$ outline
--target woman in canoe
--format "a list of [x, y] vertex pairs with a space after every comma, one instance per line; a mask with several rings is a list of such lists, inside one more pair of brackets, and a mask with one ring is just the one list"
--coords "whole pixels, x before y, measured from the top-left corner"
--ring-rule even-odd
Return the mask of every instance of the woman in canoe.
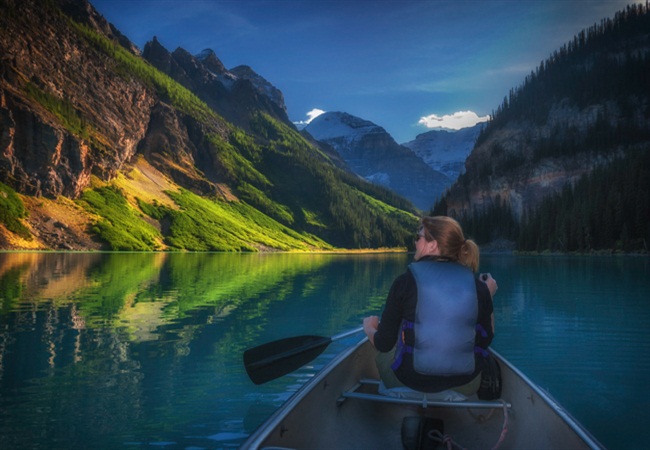
[[380, 321], [378, 316], [370, 316], [363, 320], [364, 331], [379, 353], [376, 360], [383, 384], [387, 389], [406, 387], [423, 392], [440, 392], [449, 389], [465, 395], [476, 394], [481, 382], [481, 372], [485, 363], [486, 350], [494, 337], [494, 326], [492, 297], [498, 288], [496, 282], [488, 273], [475, 278], [479, 262], [479, 248], [473, 241], [465, 238], [458, 222], [446, 216], [423, 217], [415, 239], [416, 253], [406, 272], [395, 279], [390, 289]]

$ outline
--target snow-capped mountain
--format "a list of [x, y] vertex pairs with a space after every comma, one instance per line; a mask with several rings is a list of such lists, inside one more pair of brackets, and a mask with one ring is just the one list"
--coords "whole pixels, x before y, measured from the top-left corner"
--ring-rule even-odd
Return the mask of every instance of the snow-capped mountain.
[[410, 149], [432, 168], [445, 174], [454, 182], [460, 174], [464, 172], [464, 163], [474, 146], [481, 129], [484, 124], [478, 124], [473, 127], [465, 128], [457, 131], [451, 130], [434, 130], [418, 135], [415, 140], [402, 144]]
[[353, 172], [376, 184], [382, 185], [408, 199], [417, 207], [428, 211], [451, 182], [448, 176], [430, 167], [408, 148], [400, 145], [381, 127], [369, 121], [341, 112], [328, 112], [314, 118], [304, 130], [317, 140], [328, 144], [334, 148], [345, 161]]

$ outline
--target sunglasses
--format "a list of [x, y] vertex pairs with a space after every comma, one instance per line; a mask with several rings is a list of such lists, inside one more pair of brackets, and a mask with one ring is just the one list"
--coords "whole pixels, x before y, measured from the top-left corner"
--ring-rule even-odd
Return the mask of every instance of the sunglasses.
[[421, 238], [425, 238], [424, 237], [422, 234], [418, 233], [417, 232], [415, 236], [415, 240], [416, 244]]

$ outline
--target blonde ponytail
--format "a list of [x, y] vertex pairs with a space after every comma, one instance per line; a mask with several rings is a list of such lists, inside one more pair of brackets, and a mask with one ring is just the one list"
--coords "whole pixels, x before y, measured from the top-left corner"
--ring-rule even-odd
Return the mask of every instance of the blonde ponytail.
[[480, 256], [480, 251], [478, 245], [471, 239], [465, 240], [460, 249], [458, 256], [458, 261], [465, 266], [469, 268], [474, 272], [478, 271]]

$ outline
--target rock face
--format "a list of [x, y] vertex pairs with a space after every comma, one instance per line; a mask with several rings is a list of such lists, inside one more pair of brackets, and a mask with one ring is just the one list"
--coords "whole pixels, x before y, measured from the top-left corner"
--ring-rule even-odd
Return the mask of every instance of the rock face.
[[[499, 201], [508, 204], [516, 220], [520, 220], [526, 212], [533, 210], [548, 196], [575, 182], [598, 167], [606, 165], [625, 154], [623, 147], [614, 146], [598, 151], [586, 144], [580, 144], [577, 151], [542, 158], [536, 155], [543, 142], [552, 141], [557, 137], [557, 123], [569, 124], [575, 139], [582, 141], [599, 126], [602, 115], [595, 114], [595, 110], [608, 111], [614, 121], [617, 115], [616, 108], [611, 105], [593, 105], [584, 109], [568, 106], [568, 102], [564, 101], [564, 106], [558, 106], [551, 111], [546, 122], [542, 124], [535, 124], [525, 121], [513, 121], [491, 132], [485, 140], [475, 147], [466, 162], [466, 173], [450, 190], [447, 197], [448, 212], [458, 217], [476, 210], [483, 210]], [[554, 144], [561, 148], [564, 137]], [[571, 120], [559, 118], [568, 114]]]
[[205, 138], [208, 131], [205, 126], [181, 114], [175, 109], [164, 103], [159, 102], [152, 108], [147, 131], [142, 140], [138, 145], [139, 151], [152, 165], [162, 173], [167, 175], [178, 184], [202, 195], [214, 195], [218, 193], [215, 184], [220, 180], [218, 162], [212, 157], [213, 153], [206, 150]]
[[[198, 58], [179, 48], [172, 55], [155, 40], [147, 44], [144, 54], [156, 66], [196, 94], [222, 116], [200, 121], [170, 104], [172, 99], [161, 98], [154, 88], [129, 72], [130, 66], [115, 59], [110, 44], [139, 57], [137, 48], [96, 12], [86, 0], [64, 0], [44, 5], [35, 0], [3, 0], [0, 41], [1, 60], [0, 73], [0, 179], [8, 182], [22, 194], [55, 198], [61, 195], [76, 199], [89, 184], [92, 174], [106, 181], [111, 180], [139, 151], [159, 170], [180, 184], [202, 195], [217, 195], [222, 171], [207, 135], [227, 136], [229, 128], [223, 117], [247, 130], [251, 111], [264, 110], [289, 124], [281, 92], [249, 68], [239, 68], [233, 73], [227, 71], [212, 51], [206, 51]], [[61, 10], [82, 24], [76, 26]]]
[[155, 67], [194, 93], [211, 108], [229, 121], [246, 130], [250, 130], [250, 115], [252, 111], [264, 111], [284, 122], [289, 123], [287, 112], [282, 93], [270, 83], [247, 66], [240, 66], [228, 71], [212, 50], [208, 48], [195, 57], [181, 47], [170, 53], [155, 38], [144, 46], [143, 56]]
[[334, 147], [353, 172], [372, 182], [386, 187], [408, 199], [421, 210], [429, 210], [451, 181], [446, 175], [431, 168], [408, 148], [399, 145], [384, 129], [373, 123], [342, 112], [329, 112], [316, 117], [304, 130], [316, 139]]
[[[156, 100], [148, 88], [128, 77], [108, 76], [106, 67], [113, 64], [107, 56], [93, 47], [78, 29], [68, 25], [69, 20], [54, 8], [40, 5], [33, 1], [5, 0], [1, 19], [3, 31], [0, 35], [0, 52], [2, 56], [0, 74], [0, 138], [2, 153], [0, 157], [0, 178], [10, 180], [22, 193], [54, 197], [61, 195], [76, 197], [87, 184], [92, 173], [109, 180], [137, 152], [137, 144], [145, 135], [150, 114]], [[95, 33], [106, 32], [118, 42], [126, 39], [113, 33], [111, 27], [84, 2], [66, 1], [62, 3], [74, 12]]]

